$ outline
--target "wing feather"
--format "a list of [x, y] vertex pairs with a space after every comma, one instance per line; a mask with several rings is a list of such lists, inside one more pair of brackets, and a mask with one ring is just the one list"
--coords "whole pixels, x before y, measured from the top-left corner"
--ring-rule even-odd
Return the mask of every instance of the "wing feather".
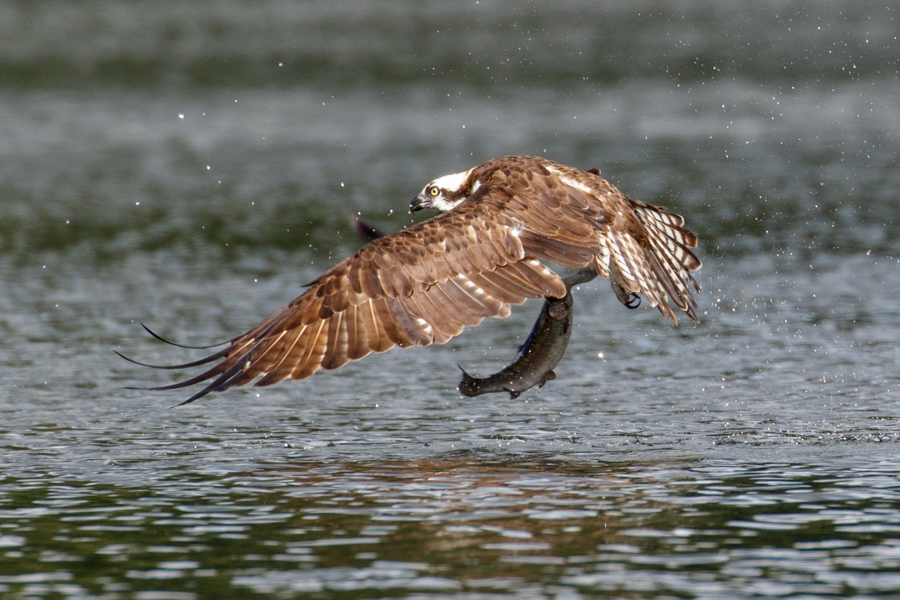
[[530, 256], [539, 260], [544, 260], [568, 268], [578, 268], [587, 265], [597, 250], [597, 246], [584, 246], [545, 236], [530, 231], [526, 231], [520, 235], [523, 245]]
[[436, 294], [430, 293], [417, 294], [405, 300], [416, 313], [428, 326], [433, 343], [444, 344], [455, 336], [456, 326], [451, 317], [445, 313], [444, 308], [441, 304], [435, 301]]
[[670, 301], [694, 320], [696, 303], [687, 285], [699, 292], [699, 287], [690, 272], [700, 269], [702, 263], [690, 249], [697, 246], [697, 236], [684, 227], [684, 219], [659, 207], [630, 198], [600, 176], [598, 171], [582, 171], [538, 157], [502, 157], [480, 168], [492, 171], [489, 188], [501, 190], [490, 196], [498, 206], [502, 205], [522, 222], [521, 236], [526, 253], [535, 258], [571, 268], [579, 268], [593, 263], [598, 275], [609, 278], [614, 269], [627, 288], [643, 295], [666, 316], [676, 321], [676, 316], [668, 305]]
[[328, 340], [327, 329], [328, 321], [320, 321], [307, 330], [308, 335], [301, 338], [307, 343], [299, 347], [298, 358], [293, 364], [294, 366], [287, 376], [294, 379], [302, 379], [311, 376], [321, 365], [327, 349]]
[[361, 311], [365, 308], [365, 304], [358, 305], [350, 304], [347, 309], [346, 314], [348, 342], [347, 356], [349, 360], [357, 360], [369, 354], [368, 339]]
[[256, 385], [262, 386], [271, 385], [289, 377], [297, 356], [304, 347], [304, 335], [308, 335], [311, 327], [307, 324], [288, 331], [281, 339], [276, 359], [265, 368], [259, 361], [250, 361], [255, 365], [253, 373], [248, 369], [243, 375], [249, 382], [257, 376], [261, 376]]
[[339, 368], [349, 361], [348, 354], [348, 343], [347, 322], [345, 318], [346, 312], [337, 312], [328, 320], [327, 339], [326, 351], [322, 361], [322, 368], [331, 370]]
[[513, 288], [506, 282], [502, 270], [493, 272], [481, 273], [473, 273], [468, 276], [468, 280], [475, 286], [485, 291], [485, 293], [496, 299], [499, 302], [506, 305], [523, 303], [523, 293]]
[[373, 299], [369, 299], [361, 308], [361, 317], [366, 331], [368, 343], [368, 352], [383, 352], [393, 347], [393, 345], [376, 313]]

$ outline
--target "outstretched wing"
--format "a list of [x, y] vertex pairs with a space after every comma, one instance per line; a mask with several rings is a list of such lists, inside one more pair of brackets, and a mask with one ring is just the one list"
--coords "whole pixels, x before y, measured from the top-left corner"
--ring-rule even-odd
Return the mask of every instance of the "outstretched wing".
[[232, 340], [226, 349], [184, 367], [219, 361], [215, 366], [186, 381], [153, 389], [175, 389], [208, 381], [207, 385], [183, 403], [189, 403], [209, 393], [256, 381], [256, 385], [270, 385], [287, 378], [304, 379], [320, 369], [334, 369], [374, 352], [383, 352], [393, 347], [423, 346], [446, 342], [467, 327], [479, 324], [485, 317], [508, 317], [511, 304], [520, 304], [529, 298], [566, 296], [566, 288], [558, 275], [527, 254], [519, 235], [520, 224], [504, 215], [489, 217], [486, 204], [467, 203], [454, 210], [391, 235], [374, 240], [313, 282], [305, 293], [249, 331]]
[[665, 316], [678, 322], [669, 300], [696, 322], [696, 303], [689, 286], [699, 292], [699, 286], [689, 272], [700, 269], [702, 263], [691, 250], [698, 244], [697, 236], [685, 228], [683, 217], [627, 196], [599, 175], [598, 170], [584, 171], [535, 157], [506, 157], [492, 161], [502, 166], [490, 169], [490, 180], [483, 202], [504, 206], [507, 212], [522, 223], [521, 241], [527, 255], [567, 267], [583, 267], [593, 262], [598, 274], [611, 280], [614, 288], [640, 294]]

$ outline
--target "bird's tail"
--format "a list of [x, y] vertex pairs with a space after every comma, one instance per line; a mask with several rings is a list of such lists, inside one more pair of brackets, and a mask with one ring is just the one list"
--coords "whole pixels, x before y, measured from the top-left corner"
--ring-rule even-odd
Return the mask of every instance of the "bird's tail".
[[640, 293], [650, 305], [658, 308], [663, 315], [678, 321], [669, 304], [669, 300], [693, 320], [698, 321], [695, 310], [697, 305], [690, 288], [699, 293], [700, 288], [690, 272], [700, 269], [702, 263], [691, 250], [698, 245], [697, 236], [683, 226], [684, 220], [681, 216], [666, 212], [662, 208], [629, 198], [643, 231], [637, 234], [626, 231], [611, 232], [609, 246], [609, 271], [617, 274], [620, 285], [632, 293]]

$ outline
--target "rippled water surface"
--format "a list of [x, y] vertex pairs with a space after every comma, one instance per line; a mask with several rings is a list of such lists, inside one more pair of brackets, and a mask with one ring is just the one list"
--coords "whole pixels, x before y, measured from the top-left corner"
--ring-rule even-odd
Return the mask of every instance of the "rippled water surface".
[[[12, 598], [589, 598], [896, 597], [900, 592], [900, 356], [898, 348], [900, 269], [900, 25], [894, 6], [847, 2], [472, 2], [157, 2], [41, 0], [0, 5], [0, 596]], [[349, 220], [357, 214], [387, 232], [409, 224], [408, 201], [429, 179], [511, 153], [537, 154], [602, 173], [632, 195], [682, 213], [701, 240], [701, 323], [670, 325], [651, 309], [625, 311], [601, 281], [576, 291], [575, 330], [556, 379], [521, 396], [459, 397], [457, 363], [484, 376], [512, 360], [540, 307], [529, 304], [440, 346], [377, 355], [304, 381], [228, 391], [176, 409], [185, 393], [127, 389], [172, 383], [187, 373], [148, 371], [115, 357], [114, 349], [149, 363], [182, 362], [200, 354], [155, 342], [138, 323], [188, 345], [220, 341], [241, 332], [300, 293], [303, 285], [360, 246]]]

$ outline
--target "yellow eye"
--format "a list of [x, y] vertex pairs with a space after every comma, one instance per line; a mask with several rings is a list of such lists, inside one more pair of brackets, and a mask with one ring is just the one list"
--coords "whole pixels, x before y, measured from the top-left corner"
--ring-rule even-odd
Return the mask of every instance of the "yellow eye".
[[440, 194], [440, 190], [436, 187], [431, 187], [428, 192], [430, 196], [435, 197], [436, 197]]

